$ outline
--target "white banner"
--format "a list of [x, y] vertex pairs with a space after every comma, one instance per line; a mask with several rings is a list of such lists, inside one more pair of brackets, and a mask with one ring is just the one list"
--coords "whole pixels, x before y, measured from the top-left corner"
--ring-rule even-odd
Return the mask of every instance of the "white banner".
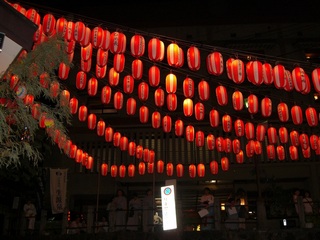
[[67, 169], [50, 169], [50, 189], [51, 203], [52, 213], [54, 214], [63, 213], [66, 206], [66, 202], [67, 184]]

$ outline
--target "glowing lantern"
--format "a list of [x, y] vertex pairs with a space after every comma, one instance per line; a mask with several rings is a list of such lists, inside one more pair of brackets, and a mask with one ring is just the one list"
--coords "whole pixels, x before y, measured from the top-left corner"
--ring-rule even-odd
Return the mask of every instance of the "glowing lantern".
[[86, 106], [84, 105], [83, 105], [79, 107], [78, 116], [79, 121], [83, 121], [82, 122], [86, 121], [87, 117], [88, 110]]
[[46, 117], [47, 113], [46, 112], [42, 112], [39, 119], [39, 126], [40, 128], [44, 128], [47, 126], [45, 125]]
[[196, 146], [199, 147], [203, 147], [204, 145], [204, 132], [200, 130], [196, 132], [195, 137]]
[[189, 69], [193, 71], [196, 71], [200, 69], [201, 61], [200, 52], [198, 48], [194, 46], [192, 46], [188, 48], [187, 53], [187, 61]]
[[66, 18], [62, 17], [61, 17], [57, 19], [56, 24], [56, 33], [62, 37], [65, 38], [66, 33], [67, 29], [67, 24], [68, 22]]
[[80, 45], [84, 47], [90, 44], [91, 42], [90, 43], [91, 39], [91, 28], [87, 27], [85, 29], [85, 33], [82, 41], [80, 41]]
[[113, 140], [114, 131], [112, 127], [107, 127], [105, 130], [105, 141], [108, 142], [112, 142]]
[[[40, 84], [42, 87], [47, 89], [49, 85], [49, 77], [48, 73], [45, 72], [43, 73], [39, 76], [39, 80]], [[11, 84], [11, 81], [10, 82]], [[11, 88], [11, 85], [10, 86]]]
[[74, 159], [76, 156], [77, 150], [77, 146], [74, 144], [73, 143], [70, 147], [69, 157]]
[[147, 106], [141, 106], [139, 109], [139, 118], [141, 123], [147, 123], [149, 119], [149, 110]]
[[194, 109], [195, 107], [195, 116], [196, 120], [200, 121], [204, 119], [205, 113], [205, 108], [203, 103], [199, 102], [197, 104], [196, 102]]
[[148, 58], [152, 61], [162, 61], [164, 57], [164, 49], [165, 51], [164, 43], [160, 40], [157, 38], [153, 38], [149, 40], [148, 45]]
[[241, 148], [241, 144], [239, 139], [233, 139], [232, 142], [232, 149], [234, 154], [238, 154], [240, 152]]
[[309, 141], [311, 149], [313, 150], [317, 150], [319, 146], [318, 145], [319, 141], [319, 137], [317, 135], [313, 134], [310, 136], [310, 137]]
[[275, 87], [279, 89], [280, 89], [284, 88], [285, 84], [285, 67], [283, 65], [279, 64], [277, 64], [273, 69], [273, 77], [274, 81], [273, 82]]
[[185, 133], [186, 138], [188, 142], [193, 142], [195, 137], [194, 128], [192, 125], [188, 125], [186, 128]]
[[146, 101], [148, 99], [149, 95], [149, 85], [145, 82], [141, 82], [138, 86], [138, 96], [141, 101]]
[[272, 100], [270, 98], [266, 97], [264, 97], [261, 101], [261, 113], [263, 117], [270, 117], [272, 113]]
[[133, 98], [131, 97], [127, 99], [126, 108], [126, 113], [129, 115], [134, 115], [136, 112], [136, 100]]
[[109, 29], [105, 29], [103, 30], [104, 32], [102, 42], [101, 48], [99, 48], [105, 51], [108, 51], [110, 47], [110, 42], [111, 36], [110, 31], [107, 30]]
[[63, 148], [65, 154], [68, 155], [70, 154], [72, 143], [72, 141], [68, 139], [67, 141], [66, 139], [66, 142]]
[[220, 115], [218, 111], [214, 109], [212, 109], [209, 113], [209, 117], [210, 125], [213, 127], [217, 127], [219, 125], [220, 121]]
[[226, 132], [231, 132], [232, 130], [232, 117], [231, 119], [230, 115], [226, 114], [222, 117], [222, 123], [223, 131]]
[[142, 78], [143, 74], [143, 63], [140, 59], [136, 59], [132, 61], [132, 77], [136, 80], [140, 80]]
[[151, 66], [149, 69], [148, 74], [149, 85], [152, 87], [157, 87], [160, 83], [160, 71], [159, 67], [155, 66]]
[[244, 62], [240, 59], [236, 59], [232, 61], [231, 66], [231, 79], [232, 79], [234, 83], [239, 84], [243, 83], [243, 82], [245, 78], [245, 67]]
[[98, 26], [94, 27], [91, 31], [91, 43], [94, 48], [100, 48], [102, 46], [104, 35], [104, 31], [101, 26]]
[[183, 112], [186, 117], [189, 117], [193, 115], [193, 100], [190, 98], [186, 98], [185, 100], [184, 98], [183, 105]]
[[222, 54], [218, 52], [213, 52], [209, 54], [208, 54], [206, 58], [206, 66], [208, 73], [216, 76], [220, 76], [223, 73], [224, 69], [224, 63]]
[[58, 95], [60, 90], [60, 86], [59, 82], [54, 80], [55, 81], [52, 81], [50, 85], [50, 89], [49, 89], [51, 97], [56, 98]]
[[101, 165], [101, 169], [100, 169], [102, 177], [103, 176], [107, 176], [108, 170], [108, 165], [106, 163], [102, 163]]
[[171, 132], [172, 126], [172, 120], [170, 116], [166, 115], [162, 120], [162, 124], [163, 130], [166, 134], [167, 133]]
[[189, 167], [188, 171], [189, 169], [189, 175], [191, 178], [195, 178], [197, 173], [196, 169], [197, 171], [197, 169], [195, 165], [194, 164], [190, 164]]
[[111, 177], [117, 177], [118, 173], [118, 169], [117, 165], [113, 164], [112, 166], [111, 164], [110, 174], [111, 172]]
[[215, 175], [218, 174], [218, 170], [219, 170], [218, 166], [218, 162], [214, 160], [212, 160], [209, 165], [210, 170], [211, 174]]
[[130, 46], [130, 51], [132, 56], [138, 58], [142, 56], [144, 54], [145, 50], [145, 40], [143, 36], [139, 34], [136, 34], [131, 37]]
[[95, 96], [97, 94], [98, 86], [98, 81], [95, 77], [91, 77], [88, 82], [87, 89], [88, 95], [91, 96]]
[[291, 92], [294, 88], [292, 77], [291, 72], [289, 70], [285, 70], [285, 83], [284, 90], [288, 91], [286, 92]]
[[224, 146], [224, 151], [227, 153], [231, 153], [232, 151], [232, 142], [230, 138], [226, 137], [225, 139], [224, 137], [224, 144], [223, 142]]
[[138, 159], [142, 159], [143, 155], [143, 147], [141, 145], [137, 145], [136, 148], [136, 158]]
[[263, 83], [267, 85], [271, 85], [274, 81], [273, 72], [273, 68], [271, 64], [269, 63], [263, 63], [262, 67], [263, 79]]
[[74, 32], [74, 40], [78, 42], [84, 41], [83, 40], [85, 36], [86, 28], [86, 27], [84, 23], [80, 21], [79, 21], [75, 23]]
[[226, 68], [227, 76], [231, 81], [232, 79], [232, 62], [236, 59], [232, 58], [228, 58], [230, 59], [227, 59], [226, 64]]
[[91, 58], [87, 61], [85, 61], [81, 59], [80, 66], [81, 70], [87, 73], [90, 72], [92, 63], [92, 59]]
[[269, 144], [275, 144], [277, 141], [277, 131], [275, 127], [269, 127], [267, 131], [268, 138]]
[[[34, 96], [31, 94], [27, 94], [23, 100], [24, 104], [28, 106], [32, 106], [34, 102]], [[62, 101], [62, 103], [60, 100], [60, 104], [63, 106], [67, 104], [64, 103], [69, 102], [69, 101], [67, 98], [66, 101]], [[64, 92], [62, 92], [65, 94], [68, 94]], [[69, 95], [70, 97], [70, 92]]]
[[198, 94], [201, 101], [207, 101], [209, 99], [210, 95], [210, 87], [207, 81], [203, 79], [199, 82], [198, 87]]
[[114, 132], [113, 137], [113, 144], [115, 147], [119, 147], [120, 145], [120, 141], [121, 137], [122, 137], [120, 132]]
[[77, 149], [76, 151], [75, 160], [78, 164], [79, 163], [82, 161], [82, 157], [83, 151], [82, 149]]
[[97, 65], [102, 67], [107, 65], [109, 53], [108, 50], [104, 50], [101, 48], [100, 47], [97, 51], [96, 59], [96, 63]]
[[282, 145], [278, 145], [280, 146], [277, 146], [276, 150], [278, 159], [281, 161], [285, 159], [285, 150], [283, 146]]
[[126, 174], [126, 166], [122, 164], [119, 166], [119, 176], [120, 178], [124, 178]]
[[224, 138], [220, 136], [218, 138], [217, 136], [215, 143], [216, 141], [216, 148], [219, 152], [223, 152], [225, 151]]
[[153, 174], [154, 170], [154, 163], [148, 162], [147, 165], [147, 171], [149, 174]]
[[289, 153], [291, 160], [297, 160], [299, 156], [297, 147], [292, 145], [292, 146], [289, 147]]
[[221, 86], [218, 86], [215, 90], [217, 101], [220, 106], [224, 106], [228, 104], [228, 97], [226, 88], [224, 86], [220, 85]]
[[320, 94], [320, 68], [319, 67], [315, 68], [312, 72], [312, 80], [314, 88], [318, 94], [319, 92]]
[[260, 155], [262, 152], [262, 146], [260, 141], [255, 141], [255, 149], [254, 147], [255, 153], [256, 155]]
[[167, 96], [167, 107], [169, 111], [175, 111], [177, 108], [177, 95], [174, 93], [169, 93]]
[[194, 95], [194, 83], [193, 79], [192, 79], [188, 77], [186, 77], [183, 82], [183, 93], [186, 98], [192, 98]]
[[74, 33], [75, 23], [71, 21], [68, 21], [67, 26], [66, 34], [65, 35], [65, 39], [68, 41], [74, 41]]
[[254, 124], [250, 122], [247, 122], [245, 125], [245, 134], [247, 139], [250, 140], [255, 138], [255, 131]]
[[147, 148], [145, 148], [143, 149], [142, 158], [145, 163], [149, 162], [150, 156], [150, 150]]
[[290, 137], [291, 143], [293, 146], [297, 146], [296, 147], [300, 145], [299, 134], [296, 130], [294, 130], [290, 132]]
[[114, 108], [117, 110], [121, 110], [123, 106], [123, 93], [122, 93], [119, 91], [117, 91], [114, 95]]
[[296, 105], [291, 108], [291, 114], [292, 120], [295, 125], [299, 125], [302, 124], [303, 120], [302, 110], [300, 106]]
[[246, 154], [248, 158], [253, 157], [253, 156], [255, 152], [255, 141], [253, 140], [249, 140], [247, 144], [246, 145]]
[[126, 49], [126, 38], [125, 34], [121, 33], [122, 32], [114, 31], [116, 32], [112, 32], [110, 36], [110, 51], [115, 54], [118, 53], [124, 53]]
[[310, 158], [311, 156], [311, 151], [309, 146], [307, 149], [302, 149], [302, 153], [304, 158]]
[[169, 73], [166, 77], [165, 81], [166, 85], [165, 84], [166, 88], [166, 92], [169, 93], [175, 93], [177, 89], [177, 78], [175, 74], [171, 73]]
[[240, 91], [236, 90], [232, 95], [232, 102], [234, 110], [239, 111], [241, 111], [242, 110], [244, 105], [243, 104], [243, 95]]
[[87, 161], [85, 166], [87, 170], [88, 168], [88, 170], [92, 169], [93, 165], [93, 162], [94, 160], [92, 156], [88, 156]]
[[69, 102], [69, 106], [71, 114], [76, 114], [78, 110], [78, 102], [77, 98], [73, 98], [75, 97], [71, 98]]
[[295, 67], [292, 71], [292, 77], [293, 83], [295, 90], [299, 92], [303, 92], [307, 87], [307, 83], [306, 74], [304, 70], [300, 67]]
[[318, 118], [316, 109], [313, 107], [308, 107], [305, 111], [305, 113], [308, 125], [311, 127], [314, 127], [318, 125]]
[[136, 143], [132, 141], [130, 141], [128, 145], [128, 152], [129, 156], [135, 156], [136, 152]]
[[283, 122], [287, 122], [289, 119], [289, 112], [287, 104], [282, 102], [283, 103], [279, 103], [277, 107], [278, 116], [280, 121]]
[[87, 75], [86, 72], [82, 71], [79, 71], [76, 76], [76, 88], [79, 90], [84, 90], [86, 86], [87, 79]]
[[206, 142], [208, 150], [213, 150], [215, 147], [215, 143], [216, 145], [215, 140], [215, 138], [213, 134], [208, 134], [206, 138]]
[[48, 13], [46, 14], [45, 14], [42, 20], [42, 23], [43, 33], [47, 35], [47, 36], [51, 36], [55, 33], [56, 29], [56, 20], [53, 14]]
[[159, 128], [160, 128], [161, 122], [161, 115], [159, 111], [156, 111], [152, 113], [152, 118], [151, 116], [152, 122], [151, 120], [152, 124], [152, 127], [156, 129]]
[[112, 89], [108, 86], [107, 85], [103, 87], [101, 91], [101, 102], [104, 104], [109, 104], [111, 99], [112, 91]]
[[240, 150], [239, 153], [236, 154], [236, 162], [240, 164], [242, 164], [244, 160], [244, 154], [242, 150]]
[[114, 68], [110, 68], [109, 73], [109, 82], [110, 86], [114, 87], [118, 85], [119, 83], [119, 79], [120, 75], [117, 71], [116, 72]]
[[257, 86], [261, 85], [263, 82], [263, 73], [262, 66], [263, 66], [261, 62], [257, 60], [253, 60], [255, 61], [250, 61], [246, 66], [246, 71], [247, 79], [252, 83]]
[[145, 173], [145, 167], [146, 169], [145, 164], [144, 162], [139, 162], [138, 169], [138, 171], [140, 175], [144, 175]]
[[68, 66], [64, 63], [60, 63], [58, 71], [58, 75], [59, 79], [64, 80], [66, 80], [67, 79], [69, 75], [70, 67]]
[[243, 121], [244, 120], [238, 119], [234, 121], [234, 130], [237, 137], [241, 137], [245, 135], [245, 125]]
[[183, 177], [184, 173], [184, 168], [182, 164], [180, 163], [176, 165], [176, 171], [177, 177]]
[[223, 171], [228, 171], [229, 169], [229, 159], [227, 157], [223, 157], [222, 159], [221, 157], [221, 167]]
[[279, 139], [281, 143], [287, 143], [288, 141], [289, 135], [286, 127], [280, 127], [279, 130]]
[[128, 167], [128, 176], [130, 177], [134, 177], [135, 173], [135, 165], [133, 164], [129, 164]]
[[[25, 16], [30, 20], [37, 25], [39, 25], [41, 20], [40, 14], [33, 8], [28, 9], [25, 13]], [[20, 8], [21, 10], [21, 7]]]
[[197, 173], [198, 177], [202, 177], [201, 178], [205, 176], [205, 165], [203, 163], [199, 163], [197, 166]]
[[169, 65], [169, 66], [176, 67], [179, 65], [179, 61], [182, 56], [181, 55], [183, 54], [182, 51], [178, 45], [179, 44], [173, 43], [172, 43], [168, 45], [167, 50], [167, 61]]
[[248, 109], [249, 113], [254, 114], [256, 114], [258, 111], [258, 99], [256, 95], [252, 94], [251, 93], [248, 97]]
[[92, 114], [89, 114], [87, 121], [88, 128], [91, 130], [95, 129], [96, 127], [96, 115], [94, 113], [90, 113]]
[[92, 45], [90, 42], [87, 46], [83, 47], [81, 47], [81, 60], [86, 61], [90, 60], [92, 57]]
[[105, 133], [105, 122], [103, 120], [99, 120], [97, 124], [97, 135], [99, 136], [103, 136]]
[[275, 159], [275, 153], [276, 155], [275, 150], [275, 148], [273, 144], [269, 144], [268, 146], [267, 144], [267, 155], [268, 159], [273, 160]]
[[113, 63], [113, 67], [115, 71], [119, 73], [123, 72], [125, 64], [125, 55], [122, 53], [118, 53], [114, 55]]
[[163, 173], [164, 169], [164, 162], [162, 160], [158, 160], [157, 163], [157, 171], [159, 174]]
[[97, 63], [96, 65], [96, 69], [95, 74], [98, 79], [103, 79], [105, 76], [107, 71], [107, 67], [106, 65], [101, 67], [101, 65], [100, 67]]
[[158, 107], [162, 107], [164, 105], [164, 101], [165, 95], [164, 90], [161, 88], [159, 88], [155, 90], [154, 97], [155, 105]]
[[300, 133], [299, 139], [300, 145], [303, 150], [305, 150], [310, 146], [309, 139], [308, 135], [304, 133], [302, 133], [301, 135]]
[[172, 163], [167, 163], [166, 166], [166, 170], [167, 176], [172, 176], [174, 171], [174, 168]]
[[152, 149], [150, 149], [149, 152], [149, 161], [147, 162], [151, 163], [154, 163], [155, 157], [155, 151]]
[[175, 135], [178, 136], [182, 136], [184, 132], [184, 124], [182, 120], [181, 119], [177, 119], [175, 122]]
[[123, 89], [124, 93], [129, 94], [131, 94], [133, 92], [134, 88], [134, 78], [130, 75], [126, 75], [123, 79]]
[[129, 144], [128, 139], [126, 136], [121, 136], [120, 141], [119, 147], [121, 151], [127, 151], [128, 149], [128, 142]]

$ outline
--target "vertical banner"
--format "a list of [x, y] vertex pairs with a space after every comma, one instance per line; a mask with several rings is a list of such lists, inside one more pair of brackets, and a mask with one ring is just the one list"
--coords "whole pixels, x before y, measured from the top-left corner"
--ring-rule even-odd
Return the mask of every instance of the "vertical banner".
[[50, 169], [50, 192], [51, 202], [52, 214], [54, 214], [63, 213], [66, 206], [66, 201], [67, 181], [67, 169]]
[[163, 226], [163, 230], [168, 230], [175, 229], [177, 228], [176, 209], [175, 198], [175, 194], [174, 185], [167, 185], [169, 186], [165, 186], [161, 187], [161, 198], [162, 204]]

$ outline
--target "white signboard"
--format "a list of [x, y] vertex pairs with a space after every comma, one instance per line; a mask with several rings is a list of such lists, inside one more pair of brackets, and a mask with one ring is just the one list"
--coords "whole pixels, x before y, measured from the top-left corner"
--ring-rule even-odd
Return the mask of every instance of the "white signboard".
[[177, 228], [176, 209], [175, 198], [175, 194], [174, 185], [167, 185], [169, 186], [165, 186], [161, 187], [161, 193], [162, 209], [163, 229], [164, 230], [168, 230], [175, 229]]

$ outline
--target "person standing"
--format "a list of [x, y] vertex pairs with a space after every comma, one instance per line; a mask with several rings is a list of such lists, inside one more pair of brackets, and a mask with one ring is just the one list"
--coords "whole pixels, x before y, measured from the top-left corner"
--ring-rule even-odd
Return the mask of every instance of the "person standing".
[[149, 234], [153, 232], [153, 228], [154, 208], [155, 204], [153, 195], [153, 191], [151, 189], [147, 189], [146, 194], [146, 195], [143, 199], [143, 215], [142, 220], [143, 232], [145, 233], [145, 237], [148, 238]]
[[214, 197], [209, 188], [207, 187], [203, 189], [203, 194], [200, 199], [200, 207], [203, 209], [207, 209], [208, 213], [206, 216], [202, 217], [201, 231], [202, 230], [209, 230], [213, 229], [214, 225]]
[[123, 190], [119, 189], [117, 192], [115, 199], [114, 197], [114, 202], [116, 210], [115, 215], [115, 231], [120, 231], [125, 230], [126, 226], [126, 222], [127, 204], [127, 199], [124, 194]]
[[127, 230], [133, 231], [137, 231], [140, 225], [141, 214], [142, 204], [141, 200], [138, 196], [136, 192], [135, 194], [134, 192], [133, 197], [129, 202], [129, 204], [128, 209], [129, 209], [128, 213]]
[[37, 213], [35, 205], [34, 205], [30, 199], [24, 204], [23, 211], [27, 221], [27, 234], [32, 235], [34, 231], [35, 226], [35, 222]]

